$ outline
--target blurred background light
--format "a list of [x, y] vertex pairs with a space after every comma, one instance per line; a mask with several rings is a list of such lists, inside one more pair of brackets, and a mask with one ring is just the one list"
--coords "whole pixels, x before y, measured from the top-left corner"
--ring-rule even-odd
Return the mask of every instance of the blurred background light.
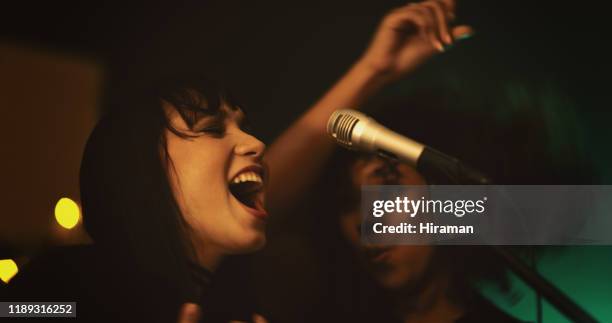
[[55, 218], [59, 225], [67, 229], [71, 229], [75, 227], [78, 223], [80, 218], [80, 211], [79, 207], [76, 202], [66, 197], [60, 199], [57, 203], [55, 207]]
[[0, 278], [4, 283], [8, 283], [18, 272], [18, 267], [16, 263], [11, 259], [2, 259], [4, 260], [0, 260]]

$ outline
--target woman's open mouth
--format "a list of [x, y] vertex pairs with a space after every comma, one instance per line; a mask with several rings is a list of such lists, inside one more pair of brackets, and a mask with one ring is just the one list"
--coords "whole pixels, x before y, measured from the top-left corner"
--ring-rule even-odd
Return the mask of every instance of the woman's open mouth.
[[250, 212], [254, 215], [260, 218], [265, 218], [268, 214], [264, 207], [264, 183], [263, 168], [255, 166], [251, 166], [244, 169], [234, 176], [229, 185], [229, 189], [233, 196]]

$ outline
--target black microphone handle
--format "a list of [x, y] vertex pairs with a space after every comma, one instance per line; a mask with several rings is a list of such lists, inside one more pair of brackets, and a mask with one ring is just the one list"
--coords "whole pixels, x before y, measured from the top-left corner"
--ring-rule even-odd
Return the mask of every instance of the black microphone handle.
[[483, 185], [492, 183], [490, 179], [478, 171], [465, 165], [455, 158], [447, 155], [436, 150], [426, 146], [420, 156], [417, 162], [417, 170], [432, 182], [436, 184], [450, 184], [473, 185]]
[[[506, 246], [502, 246], [490, 245], [491, 250], [503, 260], [507, 267], [538, 293], [551, 303], [556, 309], [575, 322], [586, 323], [595, 323], [598, 321], [574, 302], [560, 290], [549, 282], [534, 269], [529, 267]], [[417, 162], [417, 169], [430, 180], [431, 177], [436, 184], [458, 184], [467, 185], [492, 184], [492, 181], [479, 172], [464, 165], [457, 159], [447, 155], [428, 147], [425, 147]]]

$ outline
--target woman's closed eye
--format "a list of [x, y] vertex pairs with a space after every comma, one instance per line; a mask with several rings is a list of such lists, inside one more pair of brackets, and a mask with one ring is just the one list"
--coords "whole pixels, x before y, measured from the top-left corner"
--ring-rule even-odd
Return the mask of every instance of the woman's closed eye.
[[226, 129], [224, 125], [216, 125], [212, 124], [214, 125], [208, 125], [197, 130], [197, 132], [208, 134], [215, 137], [222, 137], [225, 133]]
[[387, 167], [383, 166], [379, 166], [381, 167], [377, 167], [372, 173], [371, 176], [374, 177], [384, 178], [388, 174], [388, 170]]
[[228, 127], [232, 129], [236, 127], [240, 129], [240, 131], [247, 133], [251, 133], [251, 125], [242, 112], [237, 113], [229, 116], [225, 114], [222, 114], [204, 117], [193, 127], [192, 131], [198, 133], [205, 134], [217, 138], [224, 137], [227, 133]]
[[371, 178], [384, 180], [388, 184], [393, 184], [398, 181], [401, 177], [401, 173], [398, 171], [397, 167], [393, 164], [387, 164], [382, 165], [373, 170], [370, 176]]
[[207, 116], [209, 117], [202, 118], [192, 129], [193, 132], [198, 133], [209, 135], [213, 137], [223, 137], [226, 132], [226, 126], [225, 122], [226, 122], [225, 118], [217, 116]]

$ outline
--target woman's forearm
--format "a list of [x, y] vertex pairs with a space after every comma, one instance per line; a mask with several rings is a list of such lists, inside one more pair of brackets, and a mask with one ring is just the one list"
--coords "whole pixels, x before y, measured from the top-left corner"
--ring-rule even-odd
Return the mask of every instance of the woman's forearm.
[[333, 151], [335, 145], [328, 137], [326, 133], [326, 126], [328, 118], [337, 109], [358, 109], [374, 94], [387, 83], [386, 76], [366, 64], [358, 62], [313, 106], [289, 127], [269, 148], [266, 157], [271, 173], [268, 189], [268, 207], [272, 212], [279, 213], [296, 203], [299, 199], [313, 184], [325, 163]]
[[296, 203], [316, 179], [334, 147], [333, 142], [326, 137], [326, 123], [332, 112], [338, 109], [359, 109], [364, 102], [388, 83], [404, 76], [412, 71], [432, 56], [445, 50], [445, 46], [452, 45], [456, 39], [464, 38], [473, 32], [470, 26], [456, 26], [452, 27], [448, 24], [454, 19], [455, 0], [440, 0], [411, 3], [393, 10], [383, 19], [368, 48], [362, 57], [325, 95], [274, 142], [267, 153], [267, 158], [271, 173], [268, 189], [268, 209], [277, 213]]

